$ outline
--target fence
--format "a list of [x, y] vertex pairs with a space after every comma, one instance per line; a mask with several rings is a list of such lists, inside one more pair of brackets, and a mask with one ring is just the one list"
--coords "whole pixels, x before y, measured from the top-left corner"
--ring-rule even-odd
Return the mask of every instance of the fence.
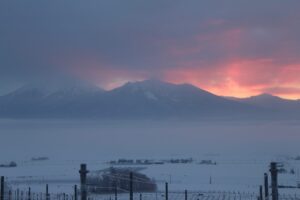
[[189, 191], [185, 190], [179, 191], [169, 191], [168, 183], [165, 184], [165, 191], [145, 192], [134, 192], [134, 181], [138, 184], [141, 180], [134, 180], [132, 171], [128, 177], [128, 189], [116, 187], [113, 193], [99, 194], [88, 192], [93, 190], [89, 187], [96, 187], [87, 185], [87, 177], [88, 171], [85, 164], [82, 164], [79, 171], [80, 175], [80, 190], [77, 189], [77, 184], [72, 187], [73, 193], [53, 193], [49, 192], [49, 187], [47, 183], [45, 186], [44, 192], [38, 192], [32, 191], [30, 187], [25, 190], [17, 188], [5, 181], [4, 177], [1, 177], [0, 200], [129, 200], [201, 200], [300, 200], [300, 196], [288, 194], [278, 194], [277, 173], [276, 163], [271, 163], [270, 173], [271, 171], [271, 186], [272, 192], [269, 196], [269, 187], [267, 174], [264, 174], [264, 192], [262, 186], [260, 186], [257, 193], [236, 192], [204, 191]]
[[[208, 192], [204, 191], [170, 191], [167, 198], [170, 200], [256, 200], [259, 198], [257, 193], [241, 193], [237, 192], [217, 191], [212, 191]], [[74, 200], [82, 198], [79, 192], [78, 192], [76, 197], [75, 193], [71, 194], [65, 193], [49, 193], [48, 195], [44, 192], [35, 192], [27, 190], [10, 190], [4, 193], [3, 200]], [[165, 191], [156, 191], [158, 192], [144, 193], [133, 193], [132, 200], [166, 200], [166, 195]], [[89, 194], [86, 200], [114, 200], [116, 199], [114, 194]], [[279, 200], [300, 200], [300, 196], [288, 194], [289, 195], [279, 195]], [[130, 199], [130, 195], [129, 192], [119, 193], [116, 200], [126, 200]]]

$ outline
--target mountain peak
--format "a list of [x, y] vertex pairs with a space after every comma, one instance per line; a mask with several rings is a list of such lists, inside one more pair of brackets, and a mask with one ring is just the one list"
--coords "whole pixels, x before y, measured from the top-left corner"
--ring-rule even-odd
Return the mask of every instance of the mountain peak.
[[[124, 85], [119, 88], [121, 88], [125, 87], [126, 88], [139, 89], [154, 88], [159, 87], [163, 87], [167, 85], [173, 85], [173, 84], [161, 81], [162, 80], [154, 79], [148, 79], [146, 80], [130, 82], [125, 83]], [[116, 89], [118, 89], [117, 87]]]
[[60, 79], [55, 79], [44, 80], [34, 81], [23, 86], [14, 91], [7, 95], [13, 96], [17, 95], [25, 95], [29, 93], [39, 94], [41, 96], [47, 96], [60, 93], [60, 94], [71, 95], [77, 95], [89, 93], [103, 92], [104, 90], [88, 82], [73, 78], [69, 78], [64, 80]]
[[256, 96], [267, 97], [276, 97], [274, 95], [267, 93], [262, 93]]
[[251, 96], [252, 97], [265, 97], [263, 98], [269, 97], [267, 98], [272, 97], [277, 97], [273, 95], [268, 93], [262, 93], [257, 95]]
[[171, 83], [165, 82], [158, 79], [145, 79], [147, 80], [137, 81], [132, 82], [128, 82], [124, 85], [134, 85], [149, 86], [155, 86], [170, 85], [174, 85]]
[[200, 90], [205, 91], [191, 84], [187, 83], [178, 84], [160, 80], [158, 79], [145, 79], [147, 80], [131, 82], [127, 82], [124, 86], [135, 87], [137, 86], [142, 87], [166, 87], [171, 88], [169, 87], [176, 88], [188, 88]]
[[149, 91], [157, 93], [164, 93], [166, 94], [171, 92], [180, 91], [201, 92], [205, 93], [209, 93], [194, 86], [189, 84], [176, 84], [163, 81], [156, 79], [148, 79], [146, 80], [133, 82], [129, 82], [120, 87], [115, 89], [116, 90], [129, 90], [132, 92], [136, 92], [140, 91], [147, 92]]
[[254, 96], [249, 97], [249, 99], [253, 99], [254, 101], [254, 99], [259, 100], [285, 100], [277, 96], [271, 95], [273, 94], [265, 93], [261, 93], [261, 94]]
[[189, 84], [176, 84], [163, 81], [155, 79], [151, 79], [147, 80], [133, 82], [129, 82], [122, 86], [109, 92], [112, 94], [122, 94], [123, 96], [127, 95], [131, 95], [131, 97], [145, 99], [158, 102], [160, 100], [163, 102], [187, 102], [191, 103], [193, 100], [197, 99], [197, 101], [208, 101], [212, 100], [213, 101], [219, 98], [215, 95]]

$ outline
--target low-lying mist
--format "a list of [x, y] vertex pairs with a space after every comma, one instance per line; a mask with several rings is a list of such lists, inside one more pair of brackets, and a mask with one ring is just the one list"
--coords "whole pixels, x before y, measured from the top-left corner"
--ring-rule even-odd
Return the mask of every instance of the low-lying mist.
[[300, 125], [298, 121], [187, 121], [171, 120], [155, 121], [145, 120], [119, 121], [113, 120], [109, 121], [85, 120], [87, 121], [73, 120], [0, 120], [1, 143], [0, 148], [1, 156], [1, 160], [24, 160], [39, 156], [47, 156], [54, 159], [73, 160], [101, 160], [117, 158], [155, 158], [178, 157], [200, 157], [207, 154], [228, 155], [250, 155], [254, 156], [275, 155], [287, 155], [296, 156], [300, 151], [300, 136], [299, 131]]

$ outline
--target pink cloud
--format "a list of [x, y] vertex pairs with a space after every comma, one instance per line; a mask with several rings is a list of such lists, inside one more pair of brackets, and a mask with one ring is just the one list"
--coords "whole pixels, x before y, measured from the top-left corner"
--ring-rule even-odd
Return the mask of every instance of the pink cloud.
[[[298, 75], [300, 71], [300, 65], [286, 66], [277, 66], [272, 59], [265, 58], [267, 59], [251, 60], [233, 60], [219, 65], [219, 66], [211, 68], [207, 67], [199, 68], [188, 63], [180, 68], [173, 70], [165, 71], [165, 80], [176, 83], [190, 83], [219, 95], [226, 96], [230, 96], [245, 97], [259, 94], [260, 93], [267, 92], [287, 98], [300, 98], [300, 80]], [[278, 88], [272, 90], [269, 88]]]

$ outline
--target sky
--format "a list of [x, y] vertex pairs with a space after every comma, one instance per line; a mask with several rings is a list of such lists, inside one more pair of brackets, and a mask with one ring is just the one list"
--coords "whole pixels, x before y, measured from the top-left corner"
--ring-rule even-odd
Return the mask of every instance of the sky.
[[49, 1], [31, 0], [0, 0], [0, 95], [33, 80], [42, 78], [61, 73], [67, 73], [92, 82], [106, 89], [110, 89], [121, 85], [127, 82], [154, 78], [176, 83], [190, 83], [218, 95], [244, 97], [264, 93], [268, 93], [286, 98], [295, 99], [300, 98], [300, 0], [294, 0], [189, 0], [127, 0], [91, 0], [87, 1], [71, 0], [53, 0]]

